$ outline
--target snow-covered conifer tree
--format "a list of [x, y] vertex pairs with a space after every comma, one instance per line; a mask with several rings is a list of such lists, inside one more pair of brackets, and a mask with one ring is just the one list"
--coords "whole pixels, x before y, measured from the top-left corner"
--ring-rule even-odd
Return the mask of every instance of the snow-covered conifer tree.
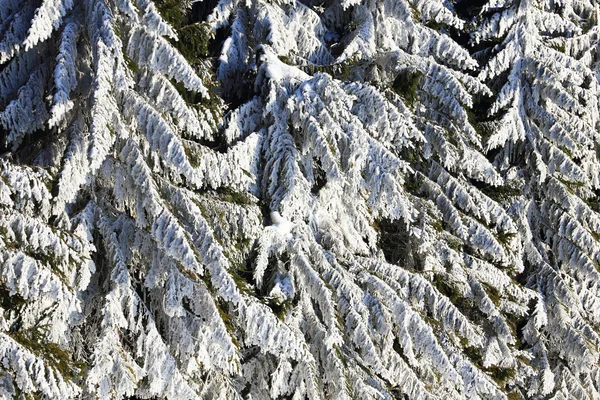
[[[342, 393], [350, 397], [386, 396], [401, 392], [412, 398], [434, 396], [437, 390], [449, 396], [501, 397], [515, 386], [504, 377], [528, 368], [515, 357], [516, 334], [513, 321], [523, 318], [535, 293], [520, 286], [511, 277], [522, 270], [516, 224], [497, 201], [482, 193], [472, 182], [495, 188], [505, 182], [482, 154], [481, 136], [471, 122], [469, 112], [474, 97], [492, 95], [472, 74], [478, 64], [441, 28], [427, 22], [436, 20], [460, 30], [463, 24], [448, 7], [434, 9], [425, 3], [368, 2], [334, 3], [324, 9], [309, 2], [292, 4], [304, 14], [306, 6], [321, 18], [312, 29], [319, 56], [298, 46], [283, 45], [277, 38], [292, 36], [293, 7], [282, 7], [287, 13], [280, 21], [253, 17], [271, 5], [222, 2], [210, 18], [215, 27], [232, 24], [218, 65], [224, 85], [235, 75], [241, 82], [255, 74], [256, 92], [233, 113], [246, 116], [242, 122], [253, 121], [242, 137], [258, 130], [262, 143], [260, 180], [255, 193], [267, 205], [275, 236], [268, 229], [259, 240], [257, 257], [251, 264], [253, 275], [250, 281], [288, 311], [285, 321], [307, 320], [298, 326], [310, 343], [314, 340], [312, 324], [320, 322], [323, 337], [342, 338], [340, 344], [320, 337], [311, 347], [317, 361], [325, 354], [346, 364], [356, 361], [362, 370], [344, 371], [349, 386], [344, 390], [335, 385], [339, 378], [321, 377], [325, 393]], [[307, 268], [319, 290], [309, 297], [327, 299], [327, 303], [302, 304], [303, 269]], [[233, 76], [230, 63], [248, 48], [258, 48], [257, 53], [246, 53]], [[341, 318], [339, 324], [326, 321], [329, 308]], [[405, 32], [409, 37], [396, 37], [388, 32]], [[455, 54], [450, 61], [443, 52]], [[247, 118], [251, 109], [256, 117]]]
[[0, 301], [1, 395], [8, 398], [327, 399], [413, 399], [598, 398], [597, 267], [600, 220], [596, 208], [598, 177], [596, 150], [597, 110], [597, 5], [590, 1], [490, 0], [475, 17], [460, 11], [461, 2], [410, 0], [84, 0], [0, 1]]
[[597, 157], [598, 123], [598, 81], [594, 68], [594, 30], [595, 6], [587, 2], [495, 1], [487, 4], [482, 10], [488, 17], [473, 36], [475, 43], [498, 41], [496, 45], [482, 53], [488, 60], [479, 77], [499, 90], [488, 112], [498, 123], [485, 145], [505, 175], [524, 182], [521, 196], [512, 199], [511, 214], [517, 221], [522, 237], [524, 270], [519, 280], [537, 292], [537, 299], [531, 306], [529, 322], [521, 329], [523, 348], [537, 372], [525, 387], [527, 396], [594, 398], [599, 396], [598, 374], [597, 281], [599, 217], [596, 205], [599, 173]]
[[[227, 261], [200, 209], [203, 203], [197, 196], [208, 189], [244, 187], [251, 179], [242, 172], [250, 161], [255, 142], [250, 139], [224, 154], [210, 149], [222, 111], [222, 102], [210, 90], [210, 73], [200, 53], [209, 33], [200, 22], [191, 21], [185, 4], [159, 3], [173, 21], [167, 22], [151, 0], [109, 2], [93, 0], [78, 3], [67, 1], [21, 2], [4, 1], [2, 5], [2, 111], [0, 115], [7, 151], [3, 165], [2, 237], [3, 289], [3, 375], [5, 394], [41, 395], [51, 398], [121, 398], [125, 396], [195, 398], [209, 385], [230, 386], [231, 374], [239, 369], [239, 350], [223, 316], [223, 306], [235, 309], [244, 323], [263, 317], [265, 330], [279, 323], [266, 306], [243, 300], [227, 270]], [[293, 334], [284, 328], [275, 339], [265, 331], [265, 338], [284, 351]], [[179, 45], [178, 38], [192, 31], [195, 39]], [[185, 52], [196, 55], [189, 61], [183, 56]], [[251, 339], [260, 344], [263, 337], [254, 335]], [[239, 217], [253, 218], [251, 210]]]

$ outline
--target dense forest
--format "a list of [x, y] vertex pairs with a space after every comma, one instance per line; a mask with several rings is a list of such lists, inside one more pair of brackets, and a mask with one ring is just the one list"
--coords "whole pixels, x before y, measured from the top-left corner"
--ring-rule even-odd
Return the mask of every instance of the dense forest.
[[0, 399], [410, 399], [600, 399], [600, 57], [599, 0], [0, 0]]

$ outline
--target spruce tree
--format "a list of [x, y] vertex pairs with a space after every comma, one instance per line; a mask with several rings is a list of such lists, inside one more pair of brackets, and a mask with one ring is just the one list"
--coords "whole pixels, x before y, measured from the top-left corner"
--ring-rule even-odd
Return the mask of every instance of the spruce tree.
[[475, 3], [413, 0], [84, 0], [0, 1], [0, 337], [0, 393], [3, 398], [330, 399], [415, 399], [598, 398], [598, 247], [597, 94], [598, 5], [591, 1], [501, 0]]
[[479, 77], [499, 90], [488, 112], [498, 122], [486, 145], [499, 169], [522, 180], [524, 185], [520, 195], [512, 200], [512, 215], [518, 222], [523, 241], [522, 260], [526, 267], [520, 278], [525, 285], [538, 293], [528, 323], [521, 330], [524, 349], [537, 372], [526, 387], [528, 396], [595, 398], [599, 395], [596, 378], [598, 374], [597, 279], [599, 216], [597, 212], [598, 167], [596, 149], [598, 122], [598, 83], [589, 51], [580, 48], [588, 39], [589, 33], [583, 30], [595, 16], [594, 5], [586, 2], [566, 2], [508, 1], [487, 3], [482, 11], [486, 17], [480, 28], [473, 36], [474, 43], [499, 41], [481, 55], [489, 59]]

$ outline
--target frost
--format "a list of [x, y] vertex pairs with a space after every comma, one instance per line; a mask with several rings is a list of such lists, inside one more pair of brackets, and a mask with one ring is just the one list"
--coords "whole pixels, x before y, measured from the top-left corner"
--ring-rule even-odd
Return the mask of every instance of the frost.
[[591, 1], [538, 1], [490, 0], [479, 8], [466, 1], [418, 0], [221, 0], [217, 1], [89, 0], [0, 1], [0, 398], [328, 399], [414, 399], [599, 398], [600, 298], [600, 172], [598, 161], [598, 5]]

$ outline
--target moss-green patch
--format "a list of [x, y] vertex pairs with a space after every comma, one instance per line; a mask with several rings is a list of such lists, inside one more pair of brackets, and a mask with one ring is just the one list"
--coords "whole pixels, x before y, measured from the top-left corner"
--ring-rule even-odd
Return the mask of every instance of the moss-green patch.
[[239, 267], [233, 268], [229, 271], [236, 285], [241, 292], [251, 295], [254, 295], [255, 293], [250, 283], [246, 277], [248, 274], [248, 272], [244, 266], [237, 266]]
[[423, 73], [417, 70], [404, 70], [398, 74], [393, 82], [392, 87], [393, 90], [404, 99], [407, 105], [412, 107], [418, 98], [418, 90], [421, 79], [424, 75]]
[[463, 249], [463, 242], [459, 239], [454, 236], [448, 234], [446, 242], [449, 248], [450, 248], [457, 252], [461, 252]]
[[519, 400], [523, 399], [523, 398], [520, 393], [519, 393], [516, 391], [506, 392], [507, 398], [509, 400]]
[[409, 5], [414, 21], [420, 21], [421, 19], [421, 14], [419, 10], [413, 5], [410, 2]]
[[21, 345], [46, 361], [48, 365], [56, 370], [66, 379], [71, 380], [81, 375], [86, 366], [85, 362], [73, 361], [68, 353], [55, 343], [47, 341], [42, 329], [44, 327], [36, 327], [29, 329], [10, 333], [10, 336]]
[[345, 368], [349, 367], [348, 366], [347, 362], [340, 348], [337, 344], [334, 344], [333, 347], [335, 352], [337, 356], [340, 360]]
[[346, 81], [351, 78], [353, 68], [359, 63], [360, 59], [357, 52], [350, 57], [340, 63], [320, 65], [315, 64], [297, 65], [293, 63], [291, 58], [287, 56], [278, 56], [279, 60], [289, 65], [298, 67], [308, 74], [313, 75], [317, 73], [325, 73], [339, 80]]
[[215, 304], [219, 313], [221, 319], [225, 326], [225, 327], [229, 334], [235, 346], [239, 347], [240, 344], [235, 335], [235, 327], [232, 320], [231, 316], [229, 312], [229, 307], [227, 303], [223, 300], [219, 299]]
[[496, 382], [499, 387], [504, 388], [507, 382], [515, 377], [517, 371], [513, 368], [505, 368], [492, 366], [487, 368], [483, 367], [483, 355], [481, 349], [473, 346], [465, 346], [467, 340], [461, 340], [461, 344], [463, 345], [463, 354], [478, 368], [485, 372]]
[[439, 32], [443, 30], [447, 30], [448, 26], [446, 24], [442, 23], [439, 22], [433, 19], [431, 19], [425, 23], [425, 26], [435, 31]]
[[572, 181], [565, 179], [558, 175], [554, 175], [554, 177], [564, 185], [571, 194], [576, 194], [577, 191], [586, 185], [585, 182], [573, 181]]
[[124, 52], [123, 51], [124, 57], [124, 61], [125, 59], [126, 64], [131, 71], [135, 74], [137, 74], [139, 70], [139, 65]]
[[173, 44], [187, 60], [197, 64], [201, 61], [201, 57], [207, 57], [209, 54], [209, 44], [212, 37], [212, 30], [208, 23], [203, 22], [201, 23], [196, 23], [183, 26], [177, 30], [179, 38], [179, 40]]
[[31, 249], [27, 249], [26, 253], [31, 257], [35, 259], [45, 266], [51, 269], [52, 272], [67, 286], [69, 286], [67, 277], [64, 272], [61, 265], [62, 263], [60, 259], [49, 249], [45, 251], [32, 251]]
[[516, 341], [514, 347], [518, 349], [523, 349], [523, 344], [521, 340], [521, 334], [523, 327], [527, 324], [528, 320], [526, 317], [517, 314], [511, 313], [505, 313], [504, 315], [506, 323], [512, 331]]
[[508, 246], [516, 234], [511, 232], [506, 232], [504, 231], [499, 229], [495, 236], [500, 243], [506, 246]]
[[565, 53], [566, 49], [566, 43], [564, 40], [560, 40], [560, 41], [555, 40], [550, 42], [550, 46], [555, 50], [562, 53]]
[[8, 230], [6, 227], [0, 226], [0, 236], [3, 241], [6, 248], [11, 249], [16, 249], [20, 247], [20, 243], [17, 241], [10, 239]]
[[224, 186], [217, 189], [216, 192], [219, 196], [220, 200], [241, 205], [251, 205], [255, 203], [247, 196], [243, 193], [239, 192], [232, 188], [227, 186]]
[[201, 103], [203, 99], [201, 94], [187, 89], [183, 83], [175, 81], [176, 80], [172, 79], [170, 81], [177, 91], [185, 101], [189, 104], [197, 104]]
[[[189, 63], [196, 65], [202, 64], [204, 59], [209, 56], [210, 51], [209, 48], [214, 35], [213, 31], [209, 24], [204, 22], [192, 22], [192, 18], [187, 9], [183, 5], [181, 0], [157, 0], [156, 3], [157, 8], [162, 17], [173, 27], [177, 34], [178, 40], [169, 39], [170, 42]], [[182, 83], [171, 80], [171, 82], [183, 98], [189, 104], [196, 105], [204, 111], [208, 111], [213, 117], [216, 122], [221, 118], [223, 103], [219, 97], [215, 95], [215, 85], [213, 79], [204, 79], [205, 86], [209, 89], [210, 95], [203, 97], [199, 93], [188, 90]], [[211, 74], [210, 70], [202, 66], [202, 69], [209, 77]]]
[[176, 28], [182, 26], [186, 21], [186, 16], [182, 4], [182, 0], [156, 0], [155, 4], [159, 12], [164, 19], [170, 24]]
[[[405, 147], [400, 151], [400, 155], [402, 159], [406, 160], [408, 162], [413, 166], [422, 166], [422, 168], [415, 168], [418, 170], [428, 170], [430, 165], [430, 160], [425, 159], [422, 150], [418, 145], [414, 147]], [[416, 174], [412, 174], [415, 178], [416, 178]], [[419, 182], [423, 180], [419, 179]]]
[[204, 83], [209, 92], [209, 96], [203, 96], [199, 92], [195, 92], [187, 89], [184, 84], [173, 79], [170, 79], [170, 82], [186, 103], [199, 111], [201, 115], [208, 116], [209, 114], [212, 118], [212, 122], [216, 130], [218, 123], [222, 116], [224, 105], [222, 99], [215, 94], [215, 87], [213, 83], [204, 81]]
[[435, 218], [437, 219], [432, 219], [430, 224], [435, 231], [439, 233], [443, 232], [444, 230], [444, 225], [442, 220]]
[[233, 246], [238, 252], [242, 253], [246, 252], [250, 250], [252, 246], [253, 239], [245, 237], [241, 237], [243, 238], [236, 238], [233, 242]]
[[500, 303], [501, 298], [499, 290], [493, 286], [490, 285], [486, 283], [482, 283], [483, 288], [484, 287], [486, 292], [488, 296], [497, 307]]
[[600, 197], [596, 195], [596, 196], [591, 197], [586, 199], [585, 198], [581, 198], [592, 210], [598, 213], [600, 213]]
[[494, 131], [494, 127], [493, 122], [486, 120], [485, 117], [482, 117], [482, 114], [472, 110], [467, 110], [468, 119], [471, 125], [479, 135], [484, 143], [493, 135]]
[[511, 200], [512, 198], [521, 195], [521, 188], [514, 183], [510, 184], [500, 185], [502, 186], [483, 185], [480, 189], [483, 193], [492, 199], [499, 202]]
[[200, 280], [204, 282], [207, 288], [211, 293], [215, 294], [216, 292], [215, 288], [210, 277], [208, 273], [205, 273], [200, 277], [193, 272], [188, 270], [182, 269], [180, 269], [183, 274], [187, 276], [191, 279], [196, 281], [200, 281]]
[[459, 300], [462, 296], [459, 290], [453, 285], [447, 281], [443, 275], [437, 274], [434, 278], [432, 283], [437, 289], [440, 293], [450, 300], [453, 304], [457, 304]]
[[481, 353], [481, 349], [478, 348], [473, 346], [467, 346], [463, 348], [463, 354], [476, 366], [481, 369], [483, 369], [483, 357]]
[[33, 392], [25, 393], [20, 389], [18, 385], [14, 386], [15, 391], [15, 395], [14, 399], [35, 400], [39, 400], [43, 398], [41, 392], [37, 391]]
[[278, 318], [283, 321], [291, 309], [293, 304], [291, 299], [287, 299], [283, 302], [279, 302], [273, 299], [269, 299], [267, 304]]
[[597, 23], [596, 14], [595, 12], [591, 12], [585, 22], [582, 26], [582, 32], [583, 34], [587, 33], [596, 26]]
[[574, 159], [574, 155], [572, 151], [568, 148], [566, 146], [562, 146], [560, 145], [557, 147], [569, 157], [569, 158]]
[[200, 62], [202, 57], [207, 57], [209, 54], [209, 43], [213, 36], [213, 32], [209, 24], [205, 22], [201, 22], [191, 23], [187, 10], [183, 6], [181, 0], [156, 0], [157, 8], [162, 17], [174, 28], [177, 33], [179, 40], [170, 40], [171, 44], [191, 63], [196, 64]]
[[44, 185], [45, 185], [49, 193], [52, 193], [54, 186], [54, 182], [51, 180], [46, 180], [45, 182], [44, 180]]
[[516, 369], [512, 368], [490, 367], [485, 369], [484, 369], [488, 374], [498, 385], [498, 386], [503, 387], [509, 380], [513, 379], [516, 374]]
[[192, 142], [185, 140], [183, 142], [184, 151], [189, 162], [192, 167], [196, 168], [200, 166], [201, 164], [201, 160], [199, 152], [196, 147], [197, 145]]

